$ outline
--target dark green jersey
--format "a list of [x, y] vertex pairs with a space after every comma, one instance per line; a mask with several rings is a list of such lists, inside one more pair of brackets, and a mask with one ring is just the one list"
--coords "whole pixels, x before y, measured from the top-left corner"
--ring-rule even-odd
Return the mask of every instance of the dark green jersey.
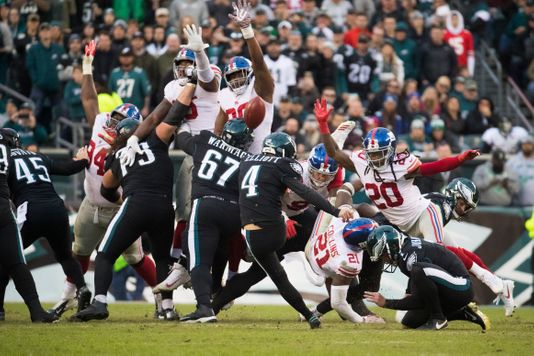
[[125, 103], [130, 103], [136, 105], [141, 110], [144, 106], [145, 97], [150, 96], [151, 86], [146, 74], [142, 68], [136, 67], [129, 71], [125, 71], [118, 67], [111, 72], [109, 83], [109, 88], [120, 96]]

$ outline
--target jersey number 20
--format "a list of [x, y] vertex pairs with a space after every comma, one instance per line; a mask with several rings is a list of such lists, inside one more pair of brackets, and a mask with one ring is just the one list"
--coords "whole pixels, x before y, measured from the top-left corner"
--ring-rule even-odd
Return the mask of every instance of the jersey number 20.
[[390, 208], [399, 206], [403, 204], [404, 200], [398, 188], [396, 183], [392, 182], [385, 182], [378, 185], [374, 183], [365, 183], [365, 189], [368, 196], [373, 202], [377, 208], [382, 209]]

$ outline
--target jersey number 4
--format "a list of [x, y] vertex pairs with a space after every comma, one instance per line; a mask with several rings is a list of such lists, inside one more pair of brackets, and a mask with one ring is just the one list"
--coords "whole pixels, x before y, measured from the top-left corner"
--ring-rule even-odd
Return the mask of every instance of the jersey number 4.
[[257, 186], [257, 181], [259, 173], [261, 166], [259, 165], [255, 165], [250, 167], [248, 171], [245, 174], [241, 183], [241, 190], [246, 190], [247, 192], [246, 197], [255, 197], [258, 195]]
[[206, 153], [203, 159], [200, 167], [198, 173], [198, 177], [202, 179], [211, 181], [221, 161], [225, 164], [229, 166], [223, 173], [219, 175], [219, 179], [217, 180], [216, 184], [222, 187], [224, 187], [227, 180], [231, 178], [239, 168], [239, 161], [229, 157], [227, 157], [222, 161], [223, 156], [220, 152], [210, 149]]
[[105, 161], [107, 153], [107, 150], [103, 148], [95, 154], [95, 149], [96, 145], [94, 141], [92, 139], [89, 144], [88, 151], [88, 153], [90, 164], [94, 164], [97, 168], [97, 175], [103, 176], [105, 172]]
[[32, 157], [27, 160], [32, 164], [28, 165], [25, 160], [21, 159], [15, 159], [15, 165], [17, 181], [26, 180], [26, 184], [32, 184], [38, 182], [51, 182], [47, 169], [40, 157]]
[[403, 204], [404, 200], [398, 188], [396, 183], [392, 182], [385, 182], [380, 184], [370, 183], [365, 183], [365, 189], [368, 196], [373, 202], [377, 208], [382, 209], [391, 208], [399, 206]]

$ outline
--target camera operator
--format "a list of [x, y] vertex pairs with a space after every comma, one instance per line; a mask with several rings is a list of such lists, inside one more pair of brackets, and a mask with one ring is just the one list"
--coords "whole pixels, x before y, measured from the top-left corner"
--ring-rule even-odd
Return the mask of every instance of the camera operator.
[[47, 134], [46, 130], [43, 126], [38, 124], [31, 105], [28, 103], [23, 103], [15, 114], [11, 116], [8, 122], [7, 121], [3, 128], [10, 128], [16, 130], [19, 134], [22, 147], [25, 149], [36, 152], [39, 150], [39, 146], [43, 144], [47, 139]]

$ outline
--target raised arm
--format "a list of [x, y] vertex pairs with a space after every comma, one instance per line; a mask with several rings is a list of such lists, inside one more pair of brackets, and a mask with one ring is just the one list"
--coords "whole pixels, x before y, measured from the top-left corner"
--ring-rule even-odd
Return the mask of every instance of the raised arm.
[[166, 116], [163, 122], [156, 127], [156, 134], [163, 142], [169, 143], [177, 128], [181, 125], [183, 118], [187, 115], [196, 87], [195, 83], [187, 83], [184, 88]]
[[234, 13], [229, 15], [230, 19], [241, 28], [241, 31], [248, 47], [255, 78], [256, 78], [254, 88], [257, 94], [265, 101], [272, 104], [274, 89], [274, 81], [268, 68], [263, 58], [263, 53], [259, 44], [254, 35], [254, 31], [251, 25], [250, 4], [244, 0], [238, 0], [238, 3], [231, 3], [234, 9]]
[[317, 99], [314, 105], [314, 113], [316, 117], [318, 122], [321, 135], [322, 142], [324, 143], [328, 155], [332, 157], [336, 161], [343, 167], [353, 172], [357, 171], [356, 170], [352, 161], [349, 156], [340, 149], [335, 142], [331, 136], [330, 131], [328, 125], [328, 118], [333, 110], [333, 108], [328, 108], [327, 103], [325, 98], [320, 99], [322, 100]]
[[228, 116], [221, 107], [220, 109], [215, 122], [214, 133], [219, 136], [221, 135], [224, 128], [224, 126], [228, 120]]
[[100, 112], [99, 110], [98, 97], [94, 83], [92, 64], [94, 58], [96, 47], [96, 42], [92, 39], [85, 47], [85, 52], [82, 63], [82, 68], [83, 76], [81, 88], [81, 98], [82, 104], [88, 123], [93, 126], [96, 117]]
[[418, 168], [413, 171], [405, 176], [408, 179], [413, 178], [417, 176], [430, 176], [439, 173], [443, 172], [450, 171], [460, 166], [465, 162], [474, 159], [481, 154], [476, 150], [468, 150], [456, 156], [448, 157], [437, 161], [424, 163], [420, 164]]

